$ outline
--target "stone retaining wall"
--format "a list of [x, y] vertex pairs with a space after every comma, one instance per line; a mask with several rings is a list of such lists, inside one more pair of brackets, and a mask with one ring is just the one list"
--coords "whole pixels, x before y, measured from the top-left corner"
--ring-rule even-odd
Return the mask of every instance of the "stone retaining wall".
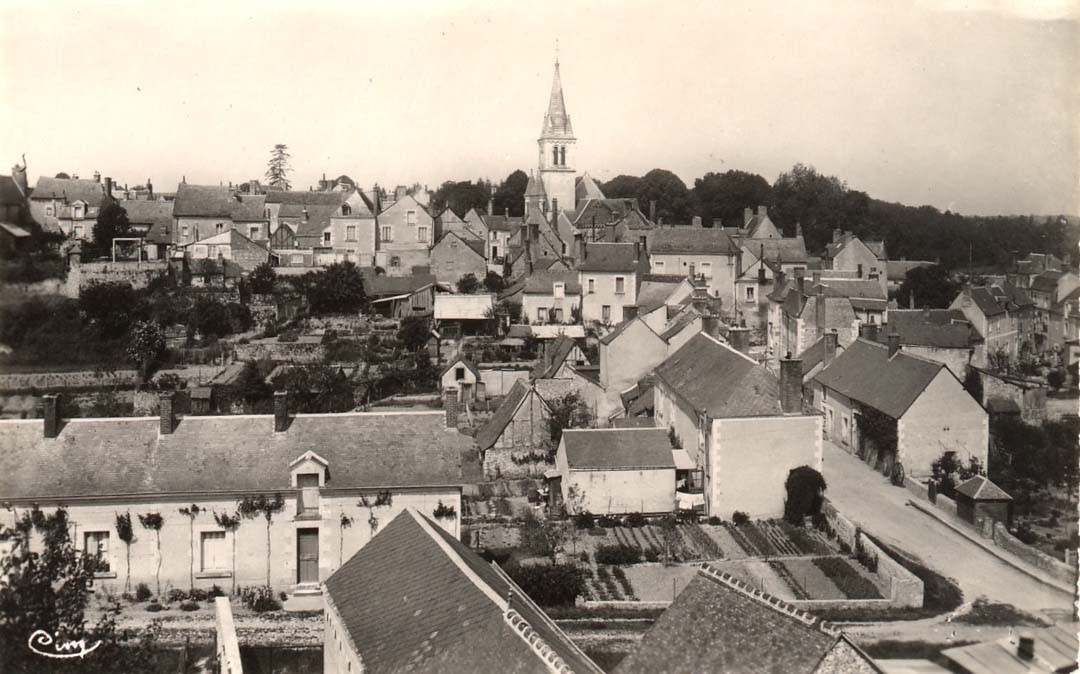
[[245, 344], [236, 344], [234, 350], [236, 360], [247, 361], [254, 361], [266, 359], [277, 361], [300, 363], [316, 363], [324, 361], [325, 349], [321, 343], [262, 341]]
[[1005, 526], [1001, 522], [996, 522], [993, 529], [993, 540], [994, 544], [1014, 554], [1058, 580], [1074, 586], [1077, 579], [1077, 568], [1066, 564], [1021, 541], [1010, 534]]
[[109, 371], [85, 371], [0, 374], [0, 392], [9, 392], [50, 391], [80, 389], [124, 387], [136, 386], [142, 381], [137, 370], [123, 370]]
[[529, 461], [522, 463], [515, 463], [514, 458], [521, 460], [533, 453], [545, 453], [543, 449], [532, 450], [521, 448], [490, 448], [483, 453], [483, 468], [486, 480], [533, 478], [542, 477], [545, 471], [554, 469], [556, 465], [552, 462]]

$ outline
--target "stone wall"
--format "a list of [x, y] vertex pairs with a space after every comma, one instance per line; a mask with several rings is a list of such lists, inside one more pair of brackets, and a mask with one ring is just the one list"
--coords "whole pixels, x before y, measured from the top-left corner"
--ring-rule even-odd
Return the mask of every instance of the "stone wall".
[[1071, 586], [1075, 585], [1077, 578], [1077, 569], [1054, 558], [1033, 547], [1027, 545], [1011, 535], [1002, 523], [996, 522], [993, 529], [993, 538], [994, 544], [1012, 553], [1058, 580], [1067, 583]]
[[531, 478], [542, 477], [545, 471], [555, 469], [555, 463], [546, 461], [524, 461], [531, 453], [538, 454], [547, 453], [541, 448], [534, 450], [527, 448], [504, 448], [494, 447], [484, 452], [483, 461], [483, 467], [485, 478], [489, 480]]
[[236, 360], [247, 361], [255, 361], [263, 359], [301, 363], [315, 363], [324, 361], [325, 349], [321, 343], [301, 342], [281, 342], [270, 340], [252, 341], [247, 344], [237, 344], [234, 351]]
[[79, 289], [94, 282], [115, 282], [128, 283], [134, 288], [145, 288], [151, 280], [168, 274], [168, 261], [121, 261], [109, 262], [92, 262], [73, 264], [68, 274], [65, 293], [72, 297], [78, 297]]
[[17, 392], [91, 389], [134, 386], [139, 384], [141, 380], [138, 372], [134, 370], [115, 370], [113, 371], [85, 371], [0, 374], [0, 392]]

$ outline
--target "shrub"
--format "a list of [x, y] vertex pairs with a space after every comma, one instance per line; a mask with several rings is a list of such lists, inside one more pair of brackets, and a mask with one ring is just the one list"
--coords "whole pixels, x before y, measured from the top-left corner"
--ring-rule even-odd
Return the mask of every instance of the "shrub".
[[823, 493], [826, 488], [826, 483], [820, 472], [808, 466], [800, 466], [790, 471], [785, 482], [786, 495], [784, 519], [791, 524], [801, 524], [805, 516], [816, 514], [821, 509]]
[[210, 595], [207, 590], [195, 588], [190, 591], [187, 596], [191, 601], [199, 602], [202, 601], [209, 601]]
[[195, 611], [199, 609], [199, 604], [193, 601], [186, 601], [180, 604], [180, 610], [187, 612]]
[[598, 518], [597, 521], [600, 527], [607, 528], [612, 528], [620, 526], [620, 522], [618, 518], [609, 515], [605, 515]]
[[660, 557], [659, 552], [654, 548], [650, 547], [645, 549], [644, 553], [644, 557], [645, 561], [650, 562], [658, 562]]
[[574, 524], [576, 529], [592, 529], [595, 525], [594, 517], [589, 511], [584, 511], [574, 516]]
[[647, 522], [643, 514], [639, 512], [631, 513], [626, 517], [626, 522], [627, 526], [636, 528], [645, 526]]
[[580, 554], [580, 561], [584, 564], [588, 564], [589, 562], [589, 555], [587, 551], [582, 551]]
[[707, 520], [707, 524], [717, 526], [722, 524], [723, 520], [716, 516], [710, 516]]
[[577, 597], [585, 590], [581, 572], [574, 564], [558, 564], [556, 565], [512, 565], [507, 571], [510, 576], [533, 601], [542, 606], [573, 606]]
[[732, 522], [737, 526], [742, 526], [749, 523], [751, 521], [749, 516], [745, 512], [739, 511], [734, 511], [732, 518]]
[[510, 559], [513, 551], [511, 548], [506, 548], [486, 549], [479, 551], [480, 556], [485, 560], [489, 562], [494, 562], [501, 566], [505, 566]]
[[269, 586], [244, 587], [239, 592], [241, 600], [246, 607], [255, 612], [264, 612], [277, 610], [282, 608], [275, 598], [272, 590]]
[[622, 544], [616, 544], [612, 545], [600, 544], [595, 551], [595, 559], [598, 564], [621, 565], [637, 563], [641, 561], [641, 551], [639, 548]]
[[1014, 533], [1015, 537], [1025, 544], [1032, 545], [1038, 542], [1039, 535], [1031, 529], [1027, 523], [1020, 523]]
[[277, 338], [278, 342], [285, 343], [289, 343], [298, 341], [299, 335], [299, 331], [294, 329], [290, 329], [292, 330], [287, 330], [280, 333]]
[[168, 604], [185, 601], [188, 598], [188, 594], [181, 589], [170, 589], [165, 597]]
[[156, 602], [152, 602], [146, 606], [146, 610], [149, 612], [159, 612], [165, 609], [161, 604]]
[[633, 599], [634, 595], [632, 586], [626, 576], [625, 573], [621, 567], [616, 567], [611, 571], [614, 577], [621, 587], [625, 596], [629, 599]]
[[142, 602], [149, 600], [152, 596], [152, 592], [146, 583], [137, 583], [135, 590], [135, 601]]
[[214, 584], [208, 594], [210, 596], [207, 598], [212, 598], [226, 596], [226, 594], [222, 588], [218, 585]]

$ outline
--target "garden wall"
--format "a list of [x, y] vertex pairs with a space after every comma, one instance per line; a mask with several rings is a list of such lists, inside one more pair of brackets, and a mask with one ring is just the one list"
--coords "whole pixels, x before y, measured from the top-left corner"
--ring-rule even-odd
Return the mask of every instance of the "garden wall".
[[269, 340], [262, 340], [243, 344], [235, 344], [235, 359], [243, 361], [255, 361], [265, 359], [280, 361], [303, 363], [312, 363], [321, 362], [325, 355], [325, 348], [321, 343], [307, 342], [281, 342]]
[[0, 374], [0, 391], [7, 392], [52, 391], [78, 389], [122, 387], [139, 385], [141, 379], [137, 371], [123, 369], [111, 371], [85, 371]]
[[145, 288], [153, 279], [168, 274], [168, 261], [121, 261], [115, 262], [107, 261], [105, 262], [91, 262], [72, 265], [67, 277], [66, 294], [72, 297], [77, 297], [80, 288], [94, 282], [116, 282], [129, 283], [134, 289]]
[[547, 453], [542, 449], [531, 450], [526, 448], [502, 448], [494, 447], [484, 451], [483, 462], [484, 477], [489, 480], [502, 479], [517, 479], [543, 476], [544, 472], [555, 468], [555, 464], [551, 462], [526, 460], [531, 453], [540, 454]]
[[[897, 604], [891, 599], [850, 599], [824, 600], [784, 600], [789, 604], [803, 610], [808, 611], [836, 609], [842, 610], [877, 609], [885, 609], [910, 606], [910, 604]], [[921, 607], [921, 600], [919, 606]]]
[[996, 522], [993, 529], [993, 538], [994, 544], [1014, 554], [1047, 573], [1057, 580], [1074, 585], [1077, 578], [1077, 569], [1054, 558], [1033, 547], [1027, 545], [1011, 535], [1002, 523]]
[[488, 397], [493, 397], [506, 395], [517, 380], [528, 380], [530, 371], [527, 366], [480, 364], [478, 368]]

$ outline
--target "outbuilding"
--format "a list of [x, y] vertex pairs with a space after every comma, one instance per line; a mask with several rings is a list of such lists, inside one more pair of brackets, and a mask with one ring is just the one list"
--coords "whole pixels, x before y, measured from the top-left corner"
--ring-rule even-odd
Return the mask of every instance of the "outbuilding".
[[451, 359], [447, 366], [442, 372], [440, 378], [441, 388], [444, 393], [450, 390], [457, 390], [457, 400], [473, 402], [484, 399], [484, 388], [479, 370], [470, 361], [459, 355]]
[[986, 477], [977, 474], [956, 487], [955, 497], [958, 515], [963, 519], [974, 524], [980, 519], [989, 519], [1001, 522], [1007, 527], [1011, 526], [1012, 504], [1012, 497]]
[[675, 463], [667, 430], [654, 428], [626, 428], [622, 429], [572, 429], [563, 432], [556, 456], [556, 464], [563, 501], [570, 512], [586, 511], [599, 515], [635, 513], [652, 514], [669, 514], [675, 506]]

